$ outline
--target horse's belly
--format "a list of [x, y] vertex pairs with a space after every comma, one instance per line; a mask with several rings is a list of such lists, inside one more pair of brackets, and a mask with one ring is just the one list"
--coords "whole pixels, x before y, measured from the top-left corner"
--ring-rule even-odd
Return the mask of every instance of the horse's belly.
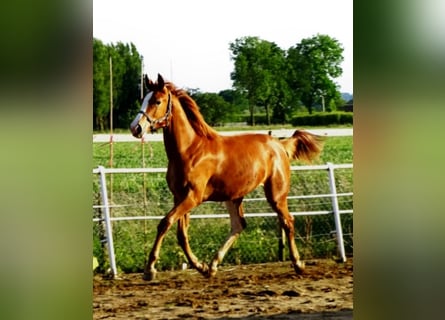
[[243, 197], [252, 191], [256, 188], [263, 183], [263, 178], [258, 176], [246, 177], [242, 179], [238, 179], [235, 177], [229, 175], [222, 179], [214, 179], [209, 183], [207, 193], [209, 201], [224, 201], [236, 199]]

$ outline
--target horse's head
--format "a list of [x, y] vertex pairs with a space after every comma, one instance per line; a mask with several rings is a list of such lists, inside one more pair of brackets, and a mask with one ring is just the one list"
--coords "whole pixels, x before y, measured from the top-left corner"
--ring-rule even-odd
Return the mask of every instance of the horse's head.
[[131, 131], [134, 137], [141, 138], [145, 132], [155, 132], [157, 129], [167, 127], [171, 117], [172, 104], [170, 91], [166, 88], [164, 80], [160, 74], [158, 74], [157, 82], [152, 82], [145, 74], [145, 81], [149, 92], [147, 94], [144, 99], [140, 110], [130, 126]]

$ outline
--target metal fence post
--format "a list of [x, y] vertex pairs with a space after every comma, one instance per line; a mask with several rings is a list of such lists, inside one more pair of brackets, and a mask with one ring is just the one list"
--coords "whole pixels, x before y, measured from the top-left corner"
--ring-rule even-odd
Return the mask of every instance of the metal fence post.
[[343, 236], [340, 216], [339, 209], [337, 194], [335, 181], [334, 166], [332, 163], [328, 162], [327, 164], [328, 168], [329, 178], [329, 182], [330, 190], [332, 195], [331, 200], [332, 198], [332, 205], [334, 218], [336, 229], [336, 234], [338, 245], [338, 250], [341, 258], [343, 262], [346, 262], [346, 258], [344, 246]]
[[284, 251], [286, 244], [286, 236], [285, 231], [283, 228], [279, 227], [279, 232], [280, 234], [278, 240], [278, 257], [279, 261], [285, 261], [285, 255]]
[[105, 222], [106, 239], [108, 247], [108, 251], [112, 275], [114, 278], [117, 274], [117, 270], [115, 260], [114, 246], [112, 232], [112, 227], [111, 223], [109, 206], [107, 188], [106, 183], [105, 168], [102, 166], [98, 166], [100, 177], [100, 183], [102, 202], [103, 206], [102, 211], [103, 218]]

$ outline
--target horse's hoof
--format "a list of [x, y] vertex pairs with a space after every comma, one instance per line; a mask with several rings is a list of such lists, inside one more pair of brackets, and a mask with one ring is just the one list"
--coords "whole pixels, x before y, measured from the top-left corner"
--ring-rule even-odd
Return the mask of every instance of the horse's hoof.
[[143, 276], [143, 280], [147, 281], [151, 281], [155, 279], [156, 277], [156, 270], [151, 270], [149, 273], [145, 272], [144, 272]]
[[213, 268], [209, 269], [207, 276], [209, 278], [211, 278], [215, 276], [217, 272], [217, 268]]
[[195, 267], [202, 275], [207, 276], [208, 272], [209, 272], [209, 268], [207, 264], [206, 263], [202, 263]]
[[209, 268], [208, 267], [208, 271], [206, 275], [207, 278], [211, 278], [215, 276], [217, 272], [217, 262], [213, 261], [212, 262]]
[[303, 274], [305, 269], [305, 265], [304, 262], [300, 261], [296, 261], [298, 262], [294, 264], [294, 269], [297, 274]]

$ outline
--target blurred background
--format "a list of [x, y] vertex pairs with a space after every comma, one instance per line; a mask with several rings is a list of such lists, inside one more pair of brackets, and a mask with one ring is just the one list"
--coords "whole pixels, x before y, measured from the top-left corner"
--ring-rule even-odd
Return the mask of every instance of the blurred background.
[[[0, 317], [7, 319], [83, 319], [91, 316], [91, 279], [92, 225], [90, 213], [91, 208], [92, 60], [92, 3], [85, 1], [42, 1], [37, 7], [34, 2], [20, 1], [2, 4], [1, 17], [0, 83], [1, 199], [0, 231], [1, 281]], [[354, 242], [354, 317], [358, 319], [426, 319], [439, 318], [443, 299], [445, 247], [443, 204], [444, 123], [445, 31], [444, 3], [438, 0], [416, 1], [358, 1], [354, 3], [354, 104]]]

